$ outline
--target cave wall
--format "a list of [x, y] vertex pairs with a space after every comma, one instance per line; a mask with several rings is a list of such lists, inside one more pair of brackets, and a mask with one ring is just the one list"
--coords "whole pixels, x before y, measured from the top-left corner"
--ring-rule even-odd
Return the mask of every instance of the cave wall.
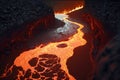
[[0, 77], [4, 72], [4, 70], [8, 67], [9, 67], [13, 64], [14, 60], [21, 52], [32, 48], [30, 47], [32, 46], [28, 45], [30, 39], [31, 41], [35, 36], [36, 34], [40, 34], [43, 30], [45, 31], [49, 28], [51, 28], [55, 21], [54, 13], [53, 9], [42, 2], [42, 0], [8, 0], [0, 0]]
[[[108, 41], [108, 43], [107, 41], [103, 47], [102, 45], [102, 49], [97, 51], [96, 55], [93, 54], [92, 56], [94, 56], [94, 60], [96, 61], [96, 69], [95, 73], [94, 78], [93, 80], [120, 80], [120, 76], [119, 78], [120, 72], [120, 67], [119, 63], [120, 59], [119, 60], [120, 45], [119, 47], [120, 41], [120, 16], [119, 18], [120, 14], [120, 10], [119, 12], [120, 4], [119, 6], [120, 2], [120, 1], [114, 0], [98, 0], [100, 1], [95, 0], [89, 1], [91, 0], [85, 0], [85, 4], [84, 11], [92, 15], [102, 23], [104, 30], [105, 34], [106, 34], [110, 37]], [[94, 45], [93, 51], [97, 49], [96, 48]], [[105, 40], [104, 37], [103, 40]], [[99, 43], [102, 44], [104, 43]], [[113, 34], [115, 35], [112, 35]]]
[[31, 0], [1, 0], [0, 3], [0, 54], [4, 53], [2, 51], [2, 50], [6, 49], [4, 48], [10, 45], [15, 42], [20, 41], [24, 41], [32, 37], [36, 34], [40, 32], [44, 29], [46, 29], [50, 27], [52, 26], [50, 25], [53, 25], [55, 20], [54, 16], [54, 12], [51, 7], [47, 6], [46, 4], [41, 1], [43, 0], [35, 0], [37, 1]]
[[120, 9], [119, 3], [120, 5], [120, 1], [116, 0], [95, 0], [89, 1], [91, 0], [85, 0], [85, 6], [86, 12], [87, 12], [91, 14], [95, 17], [102, 22], [103, 25], [105, 30], [108, 32], [115, 34], [120, 31], [118, 30], [120, 23], [120, 17], [118, 16], [120, 16], [119, 12], [120, 14], [119, 7]]

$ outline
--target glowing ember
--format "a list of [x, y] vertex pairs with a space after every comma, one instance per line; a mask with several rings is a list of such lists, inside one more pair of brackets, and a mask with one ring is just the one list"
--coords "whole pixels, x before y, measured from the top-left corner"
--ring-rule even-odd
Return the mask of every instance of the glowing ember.
[[[64, 12], [63, 14], [58, 14], [59, 13], [55, 14], [55, 17], [63, 21], [66, 23], [66, 22], [72, 24], [79, 26], [79, 28], [77, 29], [77, 33], [76, 33], [73, 36], [69, 37], [69, 39], [67, 41], [60, 41], [60, 42], [52, 42], [44, 46], [43, 46], [44, 44], [42, 44], [34, 49], [28, 51], [26, 51], [20, 54], [20, 56], [17, 57], [17, 58], [15, 59], [14, 64], [16, 66], [18, 67], [18, 66], [21, 66], [26, 73], [27, 70], [30, 69], [32, 73], [35, 73], [37, 71], [37, 72], [40, 74], [40, 76], [42, 76], [41, 78], [39, 77], [40, 80], [42, 79], [42, 80], [47, 80], [48, 77], [45, 77], [48, 76], [48, 75], [45, 76], [45, 75], [43, 75], [43, 74], [46, 70], [48, 70], [47, 72], [51, 71], [50, 69], [54, 69], [55, 67], [53, 68], [48, 67], [49, 66], [51, 65], [51, 63], [54, 63], [54, 65], [51, 66], [52, 67], [55, 66], [55, 64], [59, 64], [60, 63], [61, 67], [59, 66], [59, 68], [57, 68], [59, 70], [50, 74], [53, 74], [53, 76], [52, 79], [57, 80], [58, 79], [58, 76], [61, 76], [62, 74], [59, 75], [59, 72], [62, 70], [62, 72], [64, 72], [64, 76], [63, 77], [59, 77], [60, 80], [68, 80], [67, 78], [66, 78], [68, 76], [69, 77], [69, 80], [75, 80], [75, 78], [69, 74], [69, 72], [66, 65], [66, 62], [69, 57], [71, 57], [73, 55], [73, 49], [79, 46], [82, 46], [86, 44], [86, 40], [85, 39], [83, 39], [84, 33], [81, 30], [84, 26], [81, 24], [76, 22], [74, 22], [67, 19], [70, 16], [67, 15], [67, 13], [70, 13], [76, 10], [81, 9], [82, 7], [78, 7], [70, 11]], [[18, 79], [20, 79], [20, 76], [24, 76], [24, 73], [23, 73], [19, 71], [19, 73], [17, 77], [18, 77]], [[42, 66], [41, 67], [38, 67], [39, 70], [41, 70], [42, 72], [38, 72], [38, 70], [36, 70], [36, 68], [35, 67], [40, 66], [42, 64]], [[33, 77], [28, 77], [35, 80]], [[11, 70], [12, 71], [13, 66], [9, 70]], [[3, 75], [4, 78], [6, 76], [6, 74]], [[32, 59], [34, 59], [34, 61], [32, 62]], [[44, 66], [44, 65], [47, 65], [47, 67]], [[43, 76], [45, 79], [42, 79]], [[47, 65], [47, 61], [49, 65]], [[42, 56], [44, 57], [42, 58]], [[51, 62], [49, 60], [51, 60]], [[44, 65], [42, 63], [44, 63]], [[42, 68], [44, 66], [44, 68]], [[57, 56], [57, 57], [54, 56]], [[50, 58], [48, 59], [48, 58]], [[36, 60], [36, 62], [35, 61]], [[37, 63], [35, 64], [35, 63]], [[58, 75], [56, 76], [56, 75]], [[28, 79], [26, 78], [26, 79]], [[40, 57], [41, 56], [41, 57]], [[52, 56], [52, 57], [51, 57]], [[58, 58], [57, 57], [58, 57]], [[53, 59], [54, 58], [54, 59]], [[60, 60], [59, 59], [60, 59]], [[43, 62], [42, 62], [43, 61]], [[57, 67], [57, 66], [56, 66]], [[48, 69], [49, 69], [49, 70]], [[43, 70], [43, 71], [42, 70]], [[65, 71], [65, 72], [64, 71]], [[50, 77], [50, 76], [49, 76]], [[66, 77], [65, 76], [66, 76]], [[38, 80], [38, 79], [37, 79]]]

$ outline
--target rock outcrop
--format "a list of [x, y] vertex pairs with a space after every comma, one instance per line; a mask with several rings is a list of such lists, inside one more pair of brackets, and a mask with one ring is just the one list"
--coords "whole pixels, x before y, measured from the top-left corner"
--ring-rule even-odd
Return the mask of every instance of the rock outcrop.
[[[120, 27], [119, 29], [120, 23], [120, 13], [119, 9], [120, 5], [119, 6], [120, 2], [116, 0], [112, 1], [114, 0], [98, 0], [100, 1], [92, 0], [93, 1], [86, 0], [86, 4], [85, 8], [86, 12], [90, 13], [91, 14], [96, 18], [102, 22], [104, 30], [104, 32], [110, 36], [109, 42], [107, 42], [107, 44], [103, 46], [102, 50], [97, 51], [96, 55], [92, 55], [96, 58], [93, 59], [95, 60], [97, 64], [96, 65], [96, 71], [94, 76], [94, 80], [118, 80], [120, 79], [119, 74], [120, 76], [119, 60], [120, 61], [119, 57], [120, 55], [119, 56], [120, 46], [117, 44], [120, 44], [120, 38], [119, 40], [120, 34], [119, 35], [120, 29]], [[93, 51], [96, 49], [96, 45], [93, 49]], [[110, 35], [113, 34], [115, 35]], [[102, 44], [104, 43], [99, 43]]]
[[109, 32], [111, 32], [115, 34], [119, 31], [118, 30], [120, 23], [120, 17], [118, 16], [120, 16], [119, 12], [120, 14], [119, 7], [120, 7], [119, 4], [120, 2], [117, 0], [112, 1], [114, 0], [102, 0], [98, 1], [94, 0], [90, 1], [89, 0], [85, 0], [85, 8], [86, 12], [90, 13], [91, 14], [96, 18], [101, 21], [103, 25], [105, 30]]
[[40, 30], [43, 29], [47, 29], [51, 25], [53, 24], [55, 20], [54, 15], [54, 13], [51, 7], [49, 7], [42, 2], [42, 0], [35, 0], [37, 1], [31, 0], [1, 0], [0, 3], [0, 52], [5, 47], [14, 42], [20, 41], [20, 40], [22, 41], [32, 37], [36, 34], [42, 31]]

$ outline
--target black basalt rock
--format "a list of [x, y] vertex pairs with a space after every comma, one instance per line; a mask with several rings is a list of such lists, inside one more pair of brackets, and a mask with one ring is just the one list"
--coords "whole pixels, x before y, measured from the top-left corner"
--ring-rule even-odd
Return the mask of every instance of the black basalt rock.
[[[120, 2], [120, 1], [116, 0], [95, 0], [89, 1], [91, 0], [84, 0], [86, 1], [86, 5], [85, 6], [86, 12], [90, 13], [91, 14], [103, 23], [103, 26], [105, 30], [105, 34], [106, 33], [108, 32], [108, 36], [109, 34], [111, 38], [109, 42], [105, 45], [103, 49], [98, 51], [96, 56], [95, 61], [97, 62], [96, 67], [96, 71], [94, 77], [94, 79], [92, 80], [118, 80], [120, 79], [119, 74], [120, 76], [119, 60], [120, 62], [119, 56], [120, 58], [119, 51], [120, 45], [119, 47], [120, 41], [120, 26], [119, 28], [120, 24], [120, 9], [119, 11], [120, 5], [119, 6]], [[110, 33], [114, 34], [113, 37]]]
[[118, 33], [119, 31], [120, 19], [119, 15], [120, 17], [120, 9], [119, 11], [120, 5], [119, 6], [120, 2], [120, 1], [116, 0], [112, 1], [114, 0], [91, 0], [93, 1], [89, 0], [85, 0], [85, 7], [84, 8], [86, 11], [87, 12], [91, 14], [95, 17], [102, 22], [105, 30], [114, 34]]
[[[30, 37], [35, 37], [33, 36], [37, 34], [42, 31], [41, 30], [41, 29], [45, 29], [46, 31], [46, 28], [50, 28], [48, 27], [54, 23], [54, 12], [52, 8], [48, 6], [41, 0], [35, 0], [37, 1], [31, 0], [1, 0], [0, 3], [0, 46], [1, 44], [0, 49], [0, 53], [3, 53], [3, 49], [8, 48], [10, 46], [11, 49], [11, 43], [12, 45], [16, 42], [19, 43], [17, 42], [22, 42], [26, 40], [29, 40]], [[5, 53], [9, 54], [10, 53], [9, 49], [8, 51], [4, 52]]]
[[27, 23], [32, 21], [37, 20], [37, 19], [52, 13], [53, 15], [53, 10], [49, 7], [45, 5], [42, 1], [43, 0], [35, 0], [37, 1], [31, 0], [1, 0], [0, 3], [0, 25], [1, 23], [0, 28], [0, 35], [4, 34], [3, 33], [7, 31], [8, 32], [12, 32], [10, 31], [14, 29], [15, 30], [22, 27], [24, 26], [21, 26], [22, 24]]

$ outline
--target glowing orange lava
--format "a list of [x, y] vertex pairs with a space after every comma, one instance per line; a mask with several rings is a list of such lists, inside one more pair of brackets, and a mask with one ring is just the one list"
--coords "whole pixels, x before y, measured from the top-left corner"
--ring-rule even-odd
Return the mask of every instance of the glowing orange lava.
[[[29, 65], [29, 63], [27, 62], [31, 61], [29, 60], [35, 57], [38, 57], [39, 55], [46, 54], [52, 54], [58, 56], [60, 59], [61, 69], [65, 71], [69, 78], [69, 80], [75, 80], [75, 78], [71, 75], [70, 75], [68, 70], [66, 64], [67, 59], [73, 55], [73, 49], [74, 49], [79, 46], [82, 46], [86, 44], [86, 40], [83, 38], [84, 34], [81, 30], [84, 26], [82, 24], [66, 19], [70, 17], [66, 14], [69, 13], [70, 13], [76, 10], [78, 10], [82, 8], [83, 7], [76, 7], [76, 8], [70, 11], [67, 11], [63, 13], [57, 13], [55, 14], [56, 18], [60, 19], [61, 20], [66, 23], [66, 22], [72, 24], [79, 26], [78, 30], [77, 28], [77, 34], [76, 32], [73, 36], [69, 37], [67, 41], [53, 42], [50, 43], [44, 46], [41, 46], [45, 44], [41, 44], [41, 45], [36, 47], [36, 48], [23, 52], [15, 59], [14, 64], [14, 65], [19, 66], [20, 66], [25, 70], [23, 71], [27, 71], [27, 69], [31, 69], [31, 70], [34, 74], [35, 69]], [[57, 46], [61, 44], [66, 44], [67, 46], [63, 48], [57, 47]], [[20, 74], [18, 75], [22, 75], [24, 74]], [[56, 80], [55, 77], [54, 80]]]
[[75, 11], [83, 8], [83, 6], [78, 6], [73, 9], [71, 10], [65, 10], [61, 12], [57, 13], [56, 11], [56, 14], [62, 13], [60, 14], [66, 14], [71, 13]]

